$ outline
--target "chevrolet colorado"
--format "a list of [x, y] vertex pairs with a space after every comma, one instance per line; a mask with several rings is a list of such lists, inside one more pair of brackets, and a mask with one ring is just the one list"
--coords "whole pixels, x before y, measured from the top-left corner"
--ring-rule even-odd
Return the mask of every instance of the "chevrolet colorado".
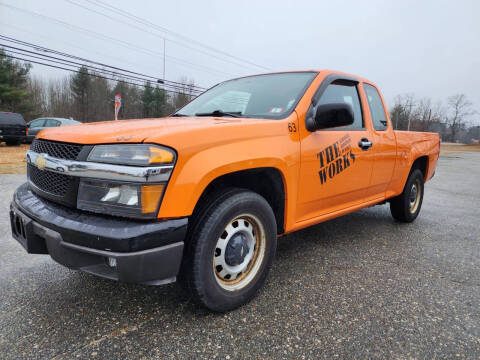
[[424, 193], [424, 183], [434, 175], [440, 143], [438, 134], [394, 131], [381, 94], [373, 83], [363, 78], [335, 71], [322, 70], [273, 73], [233, 79], [216, 85], [167, 118], [101, 122], [48, 129], [40, 132], [27, 153], [27, 182], [15, 191], [10, 214], [13, 237], [31, 254], [48, 254], [60, 264], [105, 278], [128, 282], [157, 285], [179, 280], [195, 299], [213, 311], [228, 311], [249, 301], [265, 281], [275, 255], [277, 237], [372, 205], [389, 202], [392, 216], [398, 221], [411, 222], [419, 215]]

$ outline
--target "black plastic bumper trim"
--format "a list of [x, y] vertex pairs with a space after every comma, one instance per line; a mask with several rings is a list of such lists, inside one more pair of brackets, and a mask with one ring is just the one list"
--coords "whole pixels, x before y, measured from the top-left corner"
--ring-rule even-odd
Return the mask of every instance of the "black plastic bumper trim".
[[[11, 207], [11, 212], [20, 212], [37, 223], [56, 232], [60, 233], [64, 242], [93, 249], [122, 253], [140, 251], [159, 247], [183, 241], [187, 232], [188, 218], [184, 218], [161, 221], [138, 221], [95, 214], [71, 209], [49, 201], [38, 196], [29, 188], [28, 184], [23, 184], [16, 190]], [[12, 230], [14, 225], [12, 221]]]
[[[153, 285], [160, 285], [175, 281], [179, 270], [182, 258], [184, 243], [178, 242], [160, 247], [136, 252], [122, 253], [93, 249], [65, 242], [61, 234], [40, 224], [29, 218], [24, 214], [18, 211], [11, 211], [13, 237], [25, 248], [28, 253], [48, 253], [56, 262], [69, 268], [86, 272], [104, 278], [126, 282]], [[109, 261], [114, 260], [114, 265], [109, 265]]]

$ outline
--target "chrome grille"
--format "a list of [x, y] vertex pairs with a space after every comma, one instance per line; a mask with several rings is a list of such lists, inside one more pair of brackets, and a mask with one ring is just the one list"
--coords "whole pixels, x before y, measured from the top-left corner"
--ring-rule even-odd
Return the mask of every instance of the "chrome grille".
[[54, 195], [64, 197], [72, 186], [74, 179], [71, 177], [66, 175], [60, 174], [45, 170], [40, 170], [33, 165], [28, 164], [28, 177], [31, 182], [37, 187], [41, 190]]
[[83, 146], [81, 145], [48, 141], [40, 139], [34, 139], [31, 146], [31, 150], [37, 153], [45, 153], [56, 158], [72, 160], [76, 160]]

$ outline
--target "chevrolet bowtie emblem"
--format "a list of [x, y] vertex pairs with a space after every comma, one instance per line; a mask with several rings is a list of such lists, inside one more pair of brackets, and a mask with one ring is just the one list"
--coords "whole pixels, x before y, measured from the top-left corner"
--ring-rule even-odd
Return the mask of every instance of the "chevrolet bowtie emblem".
[[43, 155], [39, 155], [36, 159], [35, 161], [35, 165], [41, 170], [43, 170], [45, 168], [46, 164], [46, 160], [44, 156]]

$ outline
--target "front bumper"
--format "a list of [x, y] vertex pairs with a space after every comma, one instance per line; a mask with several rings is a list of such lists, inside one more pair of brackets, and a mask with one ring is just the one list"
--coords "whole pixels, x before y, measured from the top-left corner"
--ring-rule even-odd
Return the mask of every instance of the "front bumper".
[[178, 273], [183, 255], [184, 240], [188, 222], [188, 218], [151, 222], [135, 221], [91, 214], [70, 209], [40, 198], [29, 189], [28, 184], [23, 184], [15, 192], [10, 212], [12, 235], [29, 253], [40, 254], [49, 254], [57, 262], [69, 268], [79, 270], [105, 278], [127, 282], [158, 285], [174, 281]]

